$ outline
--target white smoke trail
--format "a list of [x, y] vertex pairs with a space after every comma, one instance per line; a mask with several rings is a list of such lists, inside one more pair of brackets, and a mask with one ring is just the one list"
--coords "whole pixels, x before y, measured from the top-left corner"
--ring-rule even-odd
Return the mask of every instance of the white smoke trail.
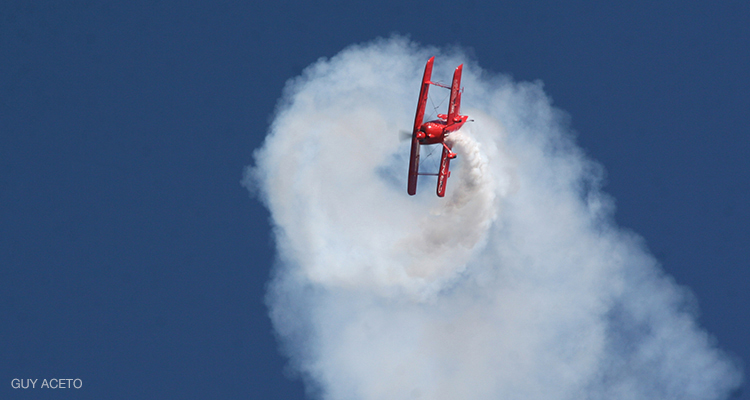
[[434, 196], [435, 180], [420, 179], [417, 197], [405, 194], [409, 144], [398, 140], [398, 130], [411, 126], [424, 61], [437, 54], [434, 77], [447, 79], [464, 57], [421, 48], [395, 37], [347, 49], [329, 60], [320, 60], [288, 84], [263, 148], [256, 152], [256, 166], [248, 169], [246, 184], [258, 190], [272, 216], [278, 256], [267, 299], [275, 329], [294, 370], [304, 377], [313, 397], [331, 399], [719, 399], [738, 385], [742, 375], [697, 325], [689, 309], [691, 294], [664, 276], [637, 236], [620, 230], [612, 223], [613, 202], [597, 188], [602, 169], [584, 157], [566, 132], [564, 115], [552, 108], [538, 83], [514, 83], [505, 77], [491, 77], [470, 63], [464, 70], [464, 112], [476, 121], [450, 137], [459, 156], [453, 163], [446, 199]]

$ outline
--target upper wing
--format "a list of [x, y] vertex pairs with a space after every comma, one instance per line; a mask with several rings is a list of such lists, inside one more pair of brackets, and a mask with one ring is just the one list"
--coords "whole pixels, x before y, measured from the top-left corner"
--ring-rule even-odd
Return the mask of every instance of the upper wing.
[[432, 70], [433, 69], [434, 57], [431, 57], [426, 64], [421, 86], [417, 107], [412, 135], [412, 138], [408, 176], [408, 195], [415, 195], [416, 193], [419, 165], [420, 144], [417, 138], [417, 133], [423, 122], [428, 94]]
[[421, 86], [415, 119], [413, 131], [413, 135], [416, 135], [416, 133], [422, 125], [424, 117], [426, 104], [428, 96], [429, 87], [434, 60], [434, 57], [431, 57], [427, 62], [425, 69]]
[[412, 196], [416, 194], [418, 174], [419, 169], [420, 153], [420, 144], [416, 136], [417, 135], [413, 135], [411, 145], [410, 161], [409, 165], [408, 178], [408, 194]]
[[461, 122], [460, 115], [461, 85], [461, 80], [463, 63], [456, 68], [454, 74], [451, 89], [449, 109], [447, 117], [447, 125], [451, 125], [455, 123]]

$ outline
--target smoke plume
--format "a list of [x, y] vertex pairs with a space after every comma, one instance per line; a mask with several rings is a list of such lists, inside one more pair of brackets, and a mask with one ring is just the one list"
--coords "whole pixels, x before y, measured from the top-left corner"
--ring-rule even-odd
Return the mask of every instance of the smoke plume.
[[[540, 83], [514, 82], [509, 77], [490, 74], [467, 60], [459, 51], [420, 47], [400, 37], [350, 47], [331, 59], [321, 59], [287, 84], [263, 147], [255, 153], [256, 166], [247, 169], [245, 184], [255, 189], [270, 211], [278, 255], [266, 298], [273, 324], [291, 369], [304, 379], [311, 397], [330, 400], [357, 399], [720, 399], [740, 384], [741, 373], [697, 324], [693, 295], [664, 274], [639, 237], [615, 226], [612, 200], [600, 190], [602, 167], [585, 157], [569, 133], [565, 115], [551, 106]], [[462, 111], [474, 120], [449, 137], [457, 155], [445, 198], [435, 197], [435, 178], [421, 176], [416, 197], [406, 194], [409, 142], [399, 139], [398, 131], [411, 128], [424, 64], [431, 55], [437, 55], [432, 79], [448, 81], [456, 65], [464, 63]], [[436, 107], [448, 92], [432, 87]], [[424, 147], [422, 169], [431, 169], [429, 149]], [[444, 101], [437, 112], [448, 109]]]

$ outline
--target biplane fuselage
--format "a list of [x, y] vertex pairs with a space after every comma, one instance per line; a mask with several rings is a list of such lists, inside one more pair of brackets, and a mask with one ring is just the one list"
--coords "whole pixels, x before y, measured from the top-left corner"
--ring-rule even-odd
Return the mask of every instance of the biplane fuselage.
[[437, 115], [440, 119], [429, 121], [421, 125], [421, 126], [417, 132], [417, 139], [422, 145], [439, 144], [443, 142], [449, 133], [459, 130], [468, 119], [468, 116], [459, 116], [460, 118], [449, 125], [444, 114]]
[[[413, 130], [408, 179], [408, 195], [416, 195], [417, 181], [419, 175], [437, 175], [437, 192], [438, 197], [444, 197], [447, 179], [450, 175], [449, 167], [451, 159], [455, 159], [456, 155], [445, 142], [449, 133], [459, 130], [469, 118], [460, 114], [461, 89], [460, 85], [463, 65], [459, 65], [454, 72], [452, 84], [450, 87], [431, 81], [434, 56], [427, 61], [422, 81]], [[428, 95], [430, 85], [451, 89], [448, 114], [437, 114], [439, 119], [423, 122]], [[420, 145], [430, 145], [432, 144], [442, 144], [443, 148], [439, 169], [436, 174], [424, 174], [419, 172], [420, 150]]]

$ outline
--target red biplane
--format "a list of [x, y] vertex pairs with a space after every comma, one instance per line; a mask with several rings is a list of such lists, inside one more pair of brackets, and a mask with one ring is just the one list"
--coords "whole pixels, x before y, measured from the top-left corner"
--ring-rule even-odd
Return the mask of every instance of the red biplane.
[[[449, 165], [451, 159], [456, 158], [456, 154], [449, 148], [445, 141], [449, 133], [456, 131], [468, 120], [468, 116], [460, 115], [460, 103], [462, 90], [460, 86], [463, 64], [459, 65], [454, 72], [452, 84], [450, 87], [431, 81], [434, 57], [428, 59], [423, 77], [415, 119], [412, 135], [411, 152], [408, 176], [408, 195], [416, 195], [417, 179], [419, 175], [437, 175], [437, 196], [444, 197], [446, 189], [446, 180], [450, 176]], [[438, 119], [423, 123], [429, 88], [429, 84], [450, 89], [450, 100], [448, 108], [448, 114], [438, 114]], [[432, 144], [442, 144], [443, 148], [438, 174], [427, 174], [419, 173], [420, 145], [430, 145]]]

